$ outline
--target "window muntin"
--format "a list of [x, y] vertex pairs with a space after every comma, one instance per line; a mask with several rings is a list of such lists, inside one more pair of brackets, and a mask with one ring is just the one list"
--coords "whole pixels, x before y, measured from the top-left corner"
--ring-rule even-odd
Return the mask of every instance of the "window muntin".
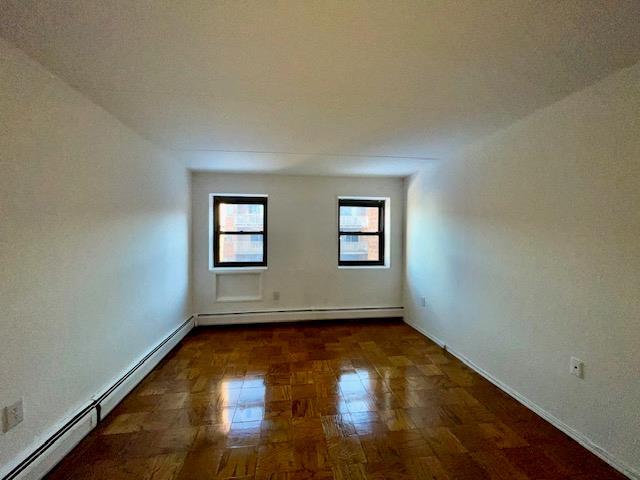
[[385, 238], [384, 227], [384, 210], [385, 204], [384, 200], [345, 199], [339, 199], [339, 266], [348, 266], [384, 265]]
[[263, 267], [267, 265], [267, 197], [223, 196], [213, 196], [214, 219], [214, 231], [213, 246], [214, 268], [227, 267]]

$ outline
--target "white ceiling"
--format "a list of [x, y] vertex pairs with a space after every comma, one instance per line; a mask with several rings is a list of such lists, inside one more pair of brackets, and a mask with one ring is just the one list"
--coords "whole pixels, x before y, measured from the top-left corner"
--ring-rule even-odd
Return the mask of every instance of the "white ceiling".
[[284, 173], [406, 175], [434, 159], [446, 159], [453, 151], [640, 59], [640, 0], [471, 0], [463, 1], [341, 0], [225, 1], [203, 0], [0, 0], [0, 33], [147, 138], [174, 151], [193, 169]]

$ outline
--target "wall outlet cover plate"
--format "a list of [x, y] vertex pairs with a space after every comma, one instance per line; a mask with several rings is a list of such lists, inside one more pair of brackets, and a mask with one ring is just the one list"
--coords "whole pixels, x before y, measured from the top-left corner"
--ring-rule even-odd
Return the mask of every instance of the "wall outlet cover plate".
[[3, 415], [3, 432], [7, 432], [15, 427], [22, 422], [24, 418], [23, 405], [22, 400], [20, 400], [15, 403], [11, 405], [4, 408]]
[[575, 357], [571, 357], [570, 362], [570, 372], [577, 377], [582, 379], [584, 376], [584, 363], [579, 359]]

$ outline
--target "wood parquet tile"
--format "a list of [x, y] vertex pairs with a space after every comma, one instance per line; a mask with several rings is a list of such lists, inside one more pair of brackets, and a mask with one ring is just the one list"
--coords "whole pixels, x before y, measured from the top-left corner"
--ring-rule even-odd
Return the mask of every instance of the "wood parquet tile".
[[194, 330], [119, 406], [48, 475], [49, 480], [105, 479], [182, 480], [198, 479], [335, 480], [411, 479], [426, 480], [616, 480], [624, 477], [414, 330], [396, 320], [206, 328]]

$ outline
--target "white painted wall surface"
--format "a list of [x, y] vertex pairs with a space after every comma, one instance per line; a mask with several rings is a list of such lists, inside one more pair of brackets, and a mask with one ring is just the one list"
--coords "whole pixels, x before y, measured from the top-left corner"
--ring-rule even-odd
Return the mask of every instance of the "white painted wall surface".
[[0, 435], [0, 471], [8, 466], [32, 445], [39, 444], [53, 427], [90, 401], [90, 397], [100, 391], [189, 316], [189, 181], [187, 171], [97, 106], [4, 41], [0, 40], [0, 261], [1, 346], [0, 351], [0, 406], [24, 398], [25, 421], [12, 431]]
[[[395, 307], [402, 305], [403, 240], [403, 214], [404, 196], [402, 179], [396, 178], [320, 177], [304, 176], [203, 173], [192, 173], [194, 308], [198, 313], [242, 312], [264, 310], [320, 308]], [[213, 193], [268, 194], [268, 267], [262, 278], [263, 299], [259, 301], [235, 302], [216, 302], [214, 294], [215, 272], [210, 271], [208, 261], [209, 237], [209, 196]], [[337, 196], [364, 196], [391, 197], [391, 231], [387, 237], [391, 242], [391, 257], [390, 268], [362, 269], [338, 269], [337, 248]], [[280, 291], [280, 301], [273, 300], [273, 291]]]
[[[408, 320], [446, 343], [486, 371], [591, 440], [621, 462], [640, 472], [640, 64], [635, 65], [528, 117], [465, 151], [461, 155], [407, 180], [406, 308]], [[569, 375], [569, 358], [574, 355], [586, 362], [584, 380]], [[426, 296], [427, 309], [420, 307], [420, 296]]]

